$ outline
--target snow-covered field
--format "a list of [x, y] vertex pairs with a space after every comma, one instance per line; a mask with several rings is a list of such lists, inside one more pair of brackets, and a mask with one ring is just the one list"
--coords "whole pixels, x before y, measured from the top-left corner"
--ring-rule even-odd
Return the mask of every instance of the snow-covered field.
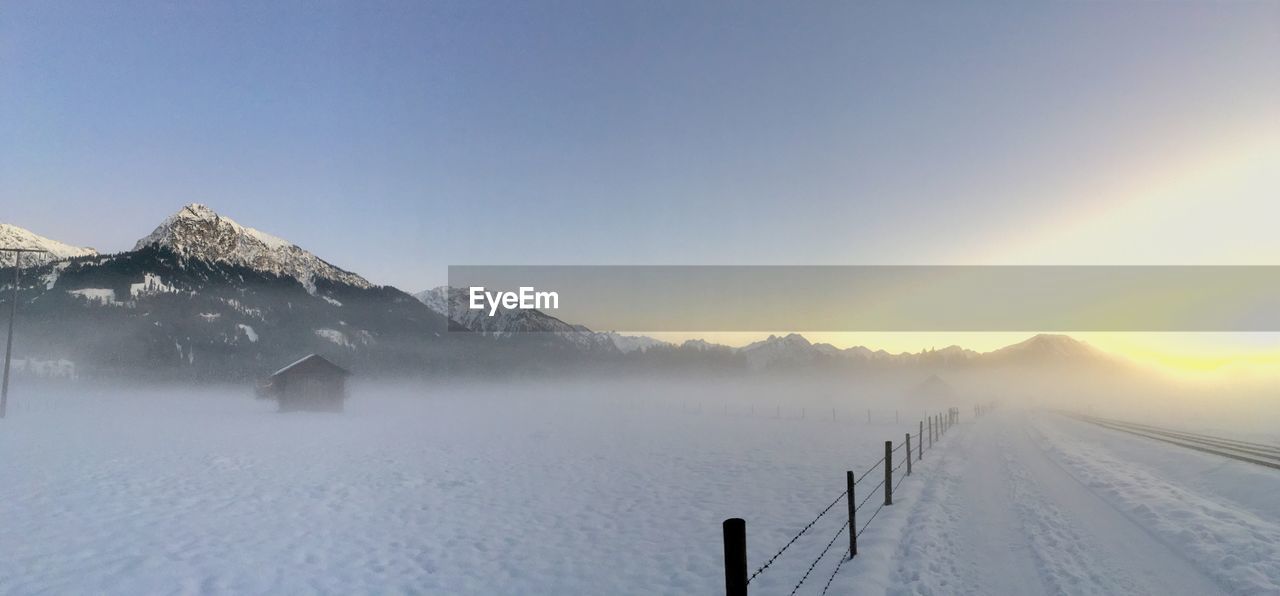
[[[481, 384], [435, 387], [355, 387], [345, 414], [280, 414], [243, 392], [187, 390], [44, 395], [16, 392], [13, 413], [0, 426], [0, 593], [206, 593], [669, 594], [714, 593], [723, 586], [721, 521], [734, 515], [748, 518], [752, 560], [761, 560], [844, 488], [844, 469], [861, 469], [875, 461], [885, 439], [901, 436], [909, 424], [894, 424], [892, 409], [876, 409], [869, 425], [864, 401], [837, 387], [801, 389], [743, 384], [663, 385], [574, 383], [521, 385]], [[769, 571], [794, 582], [809, 561], [801, 555]], [[777, 590], [783, 585], [762, 579], [759, 585]], [[797, 555], [817, 545], [794, 546]]]
[[[721, 521], [730, 516], [748, 520], [749, 569], [759, 566], [844, 489], [844, 469], [862, 471], [881, 458], [884, 441], [914, 430], [921, 410], [835, 384], [577, 382], [384, 387], [356, 386], [345, 414], [283, 414], [237, 390], [93, 391], [81, 385], [73, 394], [18, 392], [0, 431], [0, 593], [251, 594], [714, 594], [723, 592]], [[920, 464], [860, 539], [860, 555], [841, 569], [828, 593], [1003, 594], [1280, 593], [1280, 473], [1106, 430], [1055, 415], [1006, 408], [974, 422], [962, 407], [963, 421]], [[788, 593], [843, 523], [843, 502], [750, 584], [755, 594]], [[847, 542], [841, 536], [798, 593], [820, 593]]]

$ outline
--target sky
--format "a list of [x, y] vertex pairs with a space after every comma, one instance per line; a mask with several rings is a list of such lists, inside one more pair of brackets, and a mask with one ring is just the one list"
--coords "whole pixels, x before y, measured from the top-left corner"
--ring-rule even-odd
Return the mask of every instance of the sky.
[[285, 238], [373, 281], [415, 291], [444, 283], [450, 264], [1276, 264], [1280, 249], [1280, 34], [1280, 2], [538, 2], [298, 2], [86, 3], [5, 1], [0, 24], [0, 219], [61, 241], [123, 251], [186, 202], [201, 202], [243, 223]]

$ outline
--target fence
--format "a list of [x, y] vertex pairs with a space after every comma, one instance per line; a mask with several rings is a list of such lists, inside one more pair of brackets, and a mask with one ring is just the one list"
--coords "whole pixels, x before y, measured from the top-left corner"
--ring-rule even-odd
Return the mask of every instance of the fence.
[[[858, 554], [858, 539], [885, 506], [893, 506], [893, 496], [903, 480], [913, 473], [912, 461], [921, 462], [925, 452], [931, 450], [941, 437], [960, 420], [960, 409], [954, 407], [919, 422], [917, 434], [905, 433], [904, 441], [895, 446], [892, 440], [884, 442], [884, 456], [856, 478], [853, 471], [845, 471], [846, 489], [833, 500], [760, 566], [749, 573], [746, 539], [746, 520], [739, 518], [727, 519], [722, 523], [726, 596], [746, 596], [750, 583], [771, 568], [782, 555], [842, 501], [846, 502], [847, 523], [843, 523], [796, 583], [790, 593], [794, 596], [841, 537], [847, 533], [848, 545], [826, 581], [820, 594], [827, 593], [841, 568]], [[884, 473], [875, 486], [866, 491], [860, 502], [856, 499], [857, 491], [878, 468]], [[880, 502], [859, 527], [858, 516], [876, 494], [881, 494]], [[975, 406], [974, 416], [980, 416], [991, 410], [992, 405]]]

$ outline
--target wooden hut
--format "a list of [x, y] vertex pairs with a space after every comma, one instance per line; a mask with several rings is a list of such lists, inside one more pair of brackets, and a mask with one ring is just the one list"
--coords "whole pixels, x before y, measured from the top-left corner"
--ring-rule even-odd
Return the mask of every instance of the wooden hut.
[[276, 399], [279, 411], [315, 411], [342, 412], [347, 394], [345, 384], [351, 373], [316, 354], [310, 354], [282, 368], [271, 375], [259, 388], [260, 395]]

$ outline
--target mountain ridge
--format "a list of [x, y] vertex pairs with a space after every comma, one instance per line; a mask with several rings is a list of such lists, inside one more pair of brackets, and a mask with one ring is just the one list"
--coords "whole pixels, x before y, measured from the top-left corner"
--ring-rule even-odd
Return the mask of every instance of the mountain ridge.
[[98, 251], [90, 247], [80, 247], [46, 237], [16, 225], [5, 223], [0, 223], [0, 247], [9, 248], [25, 248], [42, 250], [46, 253], [30, 253], [24, 254], [23, 259], [24, 264], [33, 265], [40, 265], [51, 261], [98, 255]]
[[211, 262], [224, 262], [295, 278], [312, 292], [318, 279], [343, 283], [362, 288], [369, 288], [374, 285], [361, 276], [337, 267], [291, 242], [251, 227], [243, 226], [231, 218], [222, 216], [202, 203], [189, 203], [168, 217], [150, 233], [135, 244], [134, 251], [150, 246], [161, 246], [184, 258], [196, 258]]
[[860, 346], [841, 348], [790, 333], [734, 348], [698, 339], [676, 345], [647, 336], [595, 331], [536, 310], [501, 310], [495, 318], [467, 309], [465, 291], [442, 286], [412, 295], [390, 286], [375, 286], [356, 273], [342, 270], [286, 240], [244, 225], [194, 202], [173, 213], [129, 251], [107, 255], [43, 237], [6, 223], [0, 244], [30, 242], [56, 249], [24, 279], [22, 302], [39, 338], [24, 344], [53, 359], [73, 356], [106, 371], [148, 364], [165, 371], [196, 369], [207, 378], [232, 378], [253, 375], [305, 351], [322, 353], [361, 370], [405, 371], [487, 369], [524, 370], [587, 364], [653, 370], [723, 370], [830, 369], [871, 370], [910, 367], [939, 370], [978, 366], [1045, 367], [1062, 364], [1118, 364], [1120, 359], [1065, 335], [1044, 334], [983, 354], [957, 346], [895, 354]]

